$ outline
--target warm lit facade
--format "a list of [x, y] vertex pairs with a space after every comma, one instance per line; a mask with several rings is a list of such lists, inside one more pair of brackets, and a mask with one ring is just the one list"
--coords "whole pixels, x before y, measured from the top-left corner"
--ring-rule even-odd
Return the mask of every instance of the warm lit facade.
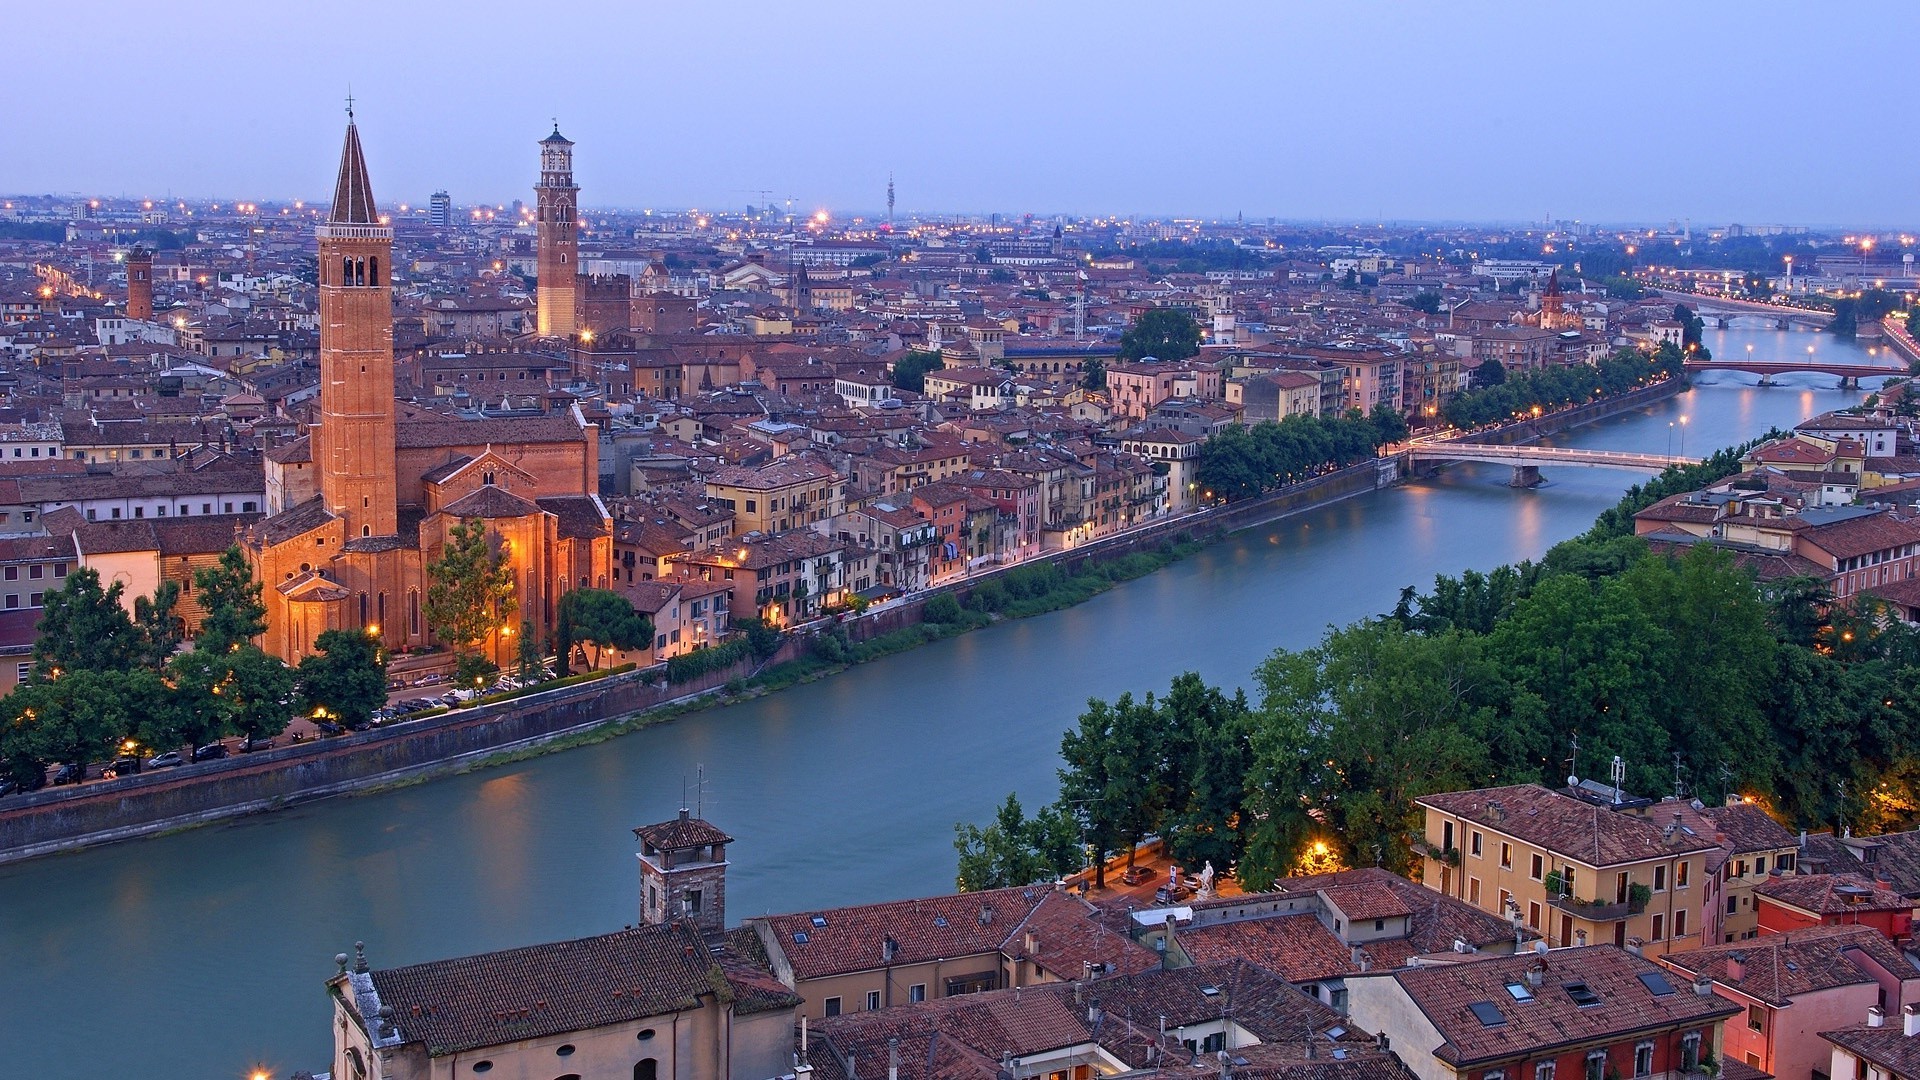
[[1674, 822], [1666, 825], [1532, 784], [1424, 796], [1415, 801], [1425, 810], [1422, 880], [1430, 887], [1496, 914], [1517, 915], [1555, 947], [1589, 944], [1638, 945], [1648, 956], [1702, 945], [1707, 897], [1707, 860], [1716, 845]]
[[756, 531], [765, 534], [813, 526], [839, 516], [845, 509], [846, 482], [831, 466], [804, 456], [790, 455], [758, 468], [731, 466], [716, 471], [706, 479], [706, 496], [734, 513], [734, 536]]
[[556, 127], [552, 134], [541, 142], [541, 176], [536, 188], [536, 333], [542, 337], [571, 337], [576, 331], [578, 282], [577, 219], [579, 189], [572, 177], [572, 142], [564, 138]]

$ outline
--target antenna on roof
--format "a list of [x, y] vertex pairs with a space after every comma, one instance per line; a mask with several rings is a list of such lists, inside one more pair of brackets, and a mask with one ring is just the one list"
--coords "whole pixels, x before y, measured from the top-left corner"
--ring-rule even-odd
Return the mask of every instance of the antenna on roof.
[[1577, 758], [1579, 747], [1578, 735], [1576, 734], [1571, 737], [1571, 753], [1568, 759], [1569, 768], [1568, 783], [1569, 787], [1577, 787], [1579, 782], [1577, 771]]
[[1674, 773], [1674, 799], [1679, 800], [1684, 800], [1687, 794], [1683, 779], [1682, 753], [1675, 750], [1672, 754]]

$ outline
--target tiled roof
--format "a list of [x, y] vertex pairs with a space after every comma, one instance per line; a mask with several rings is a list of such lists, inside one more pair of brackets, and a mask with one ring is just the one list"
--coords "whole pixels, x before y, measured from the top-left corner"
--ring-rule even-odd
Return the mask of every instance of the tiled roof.
[[635, 835], [651, 846], [666, 851], [680, 850], [731, 843], [733, 838], [717, 827], [703, 819], [689, 816], [685, 810], [680, 816], [670, 821], [634, 828]]
[[1715, 846], [1708, 840], [1683, 829], [1667, 833], [1656, 823], [1577, 800], [1534, 784], [1527, 784], [1421, 796], [1416, 802], [1433, 809], [1520, 839], [1590, 866], [1601, 867], [1707, 850]]
[[594, 497], [585, 495], [539, 497], [535, 501], [539, 508], [553, 515], [558, 522], [558, 534], [561, 538], [582, 539], [608, 535], [610, 530], [605, 510]]
[[1348, 884], [1341, 884], [1324, 887], [1320, 890], [1323, 896], [1349, 918], [1356, 920], [1394, 918], [1413, 915], [1413, 908], [1403, 901], [1399, 895], [1384, 883], [1361, 881]]
[[1350, 949], [1310, 911], [1176, 930], [1177, 946], [1195, 963], [1221, 963], [1243, 958], [1275, 972], [1293, 983], [1305, 983], [1359, 972]]
[[1842, 986], [1873, 984], [1876, 980], [1870, 970], [1854, 958], [1859, 956], [1900, 977], [1920, 978], [1920, 969], [1877, 930], [1862, 926], [1817, 926], [1664, 955], [1660, 960], [1690, 977], [1703, 974], [1717, 982], [1780, 1008], [1789, 1005], [1794, 996]]
[[469, 446], [577, 442], [584, 441], [583, 429], [568, 416], [555, 417], [515, 417], [460, 420], [438, 418], [406, 420], [396, 426], [397, 449], [426, 449]]
[[1889, 1024], [1877, 1028], [1864, 1024], [1843, 1029], [1819, 1032], [1822, 1038], [1888, 1070], [1898, 1077], [1912, 1077], [1920, 1074], [1920, 1038], [1906, 1036], [1898, 1018], [1893, 1018]]
[[290, 507], [264, 520], [261, 525], [267, 544], [279, 544], [331, 522], [334, 518], [325, 505], [323, 496], [316, 495], [308, 500]]
[[1725, 837], [1724, 844], [1735, 854], [1769, 851], [1794, 846], [1796, 839], [1793, 833], [1773, 819], [1759, 806], [1748, 802], [1733, 805], [1704, 808], [1700, 813]]
[[480, 518], [485, 519], [522, 517], [539, 513], [539, 506], [504, 489], [493, 485], [485, 485], [442, 508], [442, 513], [459, 518]]
[[[1661, 994], [1638, 977], [1643, 974], [1666, 975], [1658, 965], [1611, 945], [1597, 945], [1453, 965], [1412, 968], [1393, 974], [1403, 989], [1433, 1024], [1444, 1041], [1434, 1055], [1457, 1067], [1499, 1060], [1521, 1060], [1542, 1056], [1549, 1048], [1614, 1039], [1636, 1033], [1672, 1029], [1737, 1014], [1739, 1007], [1713, 994], [1697, 994], [1691, 986], [1666, 985], [1674, 992]], [[1530, 1000], [1516, 1000], [1507, 985], [1528, 986], [1527, 972], [1544, 964], [1540, 986], [1531, 988]], [[1582, 1006], [1569, 990], [1573, 984], [1584, 986], [1598, 1001]], [[1480, 1018], [1481, 1012], [1499, 1019], [1493, 1024]]]
[[378, 225], [379, 219], [356, 126], [350, 118], [346, 133], [333, 201], [328, 218], [330, 224]]
[[880, 968], [886, 962], [885, 941], [894, 940], [893, 964], [910, 964], [998, 952], [1008, 936], [1040, 903], [1049, 887], [1018, 887], [771, 916], [762, 919], [799, 980]]
[[407, 1042], [422, 1043], [433, 1056], [595, 1028], [700, 1007], [715, 993], [715, 966], [699, 934], [686, 924], [671, 924], [373, 972], [372, 981]]
[[1856, 874], [1835, 873], [1831, 874], [1807, 874], [1771, 877], [1755, 888], [1755, 895], [1817, 915], [1875, 911], [1911, 910], [1914, 905], [1911, 900], [1890, 889], [1881, 887], [1868, 877]]

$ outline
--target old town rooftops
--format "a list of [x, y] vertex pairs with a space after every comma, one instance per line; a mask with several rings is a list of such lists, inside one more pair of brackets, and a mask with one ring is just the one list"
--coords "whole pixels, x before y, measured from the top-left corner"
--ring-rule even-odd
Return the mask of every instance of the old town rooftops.
[[[676, 923], [371, 972], [370, 981], [380, 1006], [390, 1007], [401, 1043], [422, 1043], [431, 1056], [575, 1032], [703, 1007], [725, 984], [699, 933], [689, 925]], [[361, 1018], [378, 1040], [378, 1014]]]
[[1777, 1007], [1789, 1006], [1794, 996], [1841, 986], [1876, 983], [1875, 969], [1906, 979], [1920, 977], [1920, 968], [1877, 930], [1864, 926], [1822, 926], [1765, 934], [1755, 938], [1666, 954], [1660, 961], [1688, 977], [1704, 975], [1729, 988]]
[[[1544, 1057], [1553, 1048], [1595, 1044], [1637, 1034], [1714, 1021], [1741, 1012], [1740, 1007], [1709, 992], [1674, 982], [1667, 972], [1652, 962], [1609, 944], [1483, 960], [1475, 963], [1410, 968], [1391, 975], [1444, 1040], [1434, 1055], [1458, 1068], [1496, 1061]], [[1528, 973], [1537, 971], [1540, 985], [1534, 987]]]
[[[1008, 935], [1038, 907], [1050, 886], [1029, 886], [879, 903], [819, 911], [769, 916], [752, 921], [765, 927], [799, 980], [885, 967], [998, 952]], [[890, 955], [886, 942], [893, 941]]]
[[668, 821], [634, 828], [634, 835], [651, 847], [664, 851], [672, 851], [729, 844], [734, 839], [722, 830], [702, 818], [693, 817], [683, 808], [676, 818]]
[[1533, 784], [1518, 785], [1429, 795], [1416, 799], [1419, 804], [1596, 868], [1707, 851], [1717, 845], [1685, 829], [1666, 830], [1654, 822], [1587, 803]]
[[1806, 874], [1772, 877], [1754, 888], [1755, 894], [1770, 901], [1814, 915], [1831, 915], [1878, 911], [1911, 910], [1914, 905], [1911, 899], [1862, 875], [1838, 873], [1834, 874]]

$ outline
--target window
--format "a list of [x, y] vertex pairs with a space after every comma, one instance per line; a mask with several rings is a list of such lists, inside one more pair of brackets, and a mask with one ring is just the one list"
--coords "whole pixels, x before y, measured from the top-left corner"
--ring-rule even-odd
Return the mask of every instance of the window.
[[1511, 844], [1503, 841], [1500, 845], [1500, 865], [1503, 870], [1512, 870], [1511, 851]]
[[[1690, 862], [1682, 861], [1677, 864], [1675, 870], [1675, 889], [1681, 889], [1688, 888], [1690, 881]], [[1764, 872], [1764, 859], [1758, 861], [1756, 865]]]
[[[1767, 856], [1757, 856], [1754, 861], [1754, 869], [1756, 874], [1764, 875], [1767, 871], [1766, 868], [1767, 860]], [[1684, 885], [1684, 878], [1682, 882]]]
[[1481, 857], [1483, 849], [1483, 833], [1474, 830], [1471, 834], [1471, 854], [1476, 857]]
[[1681, 908], [1674, 912], [1673, 923], [1673, 934], [1676, 939], [1685, 937], [1687, 933], [1687, 909]]
[[1453, 850], [1455, 827], [1452, 821], [1443, 822], [1442, 839], [1442, 850]]
[[1690, 1072], [1697, 1068], [1700, 1062], [1701, 1050], [1701, 1036], [1697, 1031], [1684, 1036], [1682, 1040], [1681, 1071]]
[[1607, 1058], [1605, 1051], [1597, 1051], [1587, 1055], [1585, 1062], [1585, 1080], [1605, 1080], [1605, 1073]]
[[1634, 1057], [1634, 1077], [1645, 1077], [1650, 1076], [1653, 1070], [1653, 1058], [1654, 1044], [1649, 1041], [1638, 1043], [1635, 1048]]
[[919, 1003], [925, 1001], [925, 984], [914, 984], [909, 987], [908, 996], [909, 1003]]
[[1665, 891], [1667, 887], [1667, 881], [1666, 866], [1658, 865], [1653, 868], [1652, 891], [1657, 892]]
[[1556, 1063], [1550, 1060], [1536, 1064], [1534, 1071], [1534, 1080], [1554, 1080]]
[[1652, 917], [1652, 926], [1650, 940], [1655, 941], [1662, 941], [1665, 937], [1665, 913], [1655, 913]]
[[632, 1073], [633, 1080], [656, 1080], [657, 1074], [657, 1060], [653, 1058], [647, 1058], [635, 1063]]
[[836, 996], [825, 999], [824, 1006], [824, 1016], [831, 1017], [841, 1015], [841, 998]]
[[687, 915], [701, 915], [703, 897], [702, 890], [696, 889], [688, 889], [685, 894], [685, 906]]
[[4, 573], [5, 580], [12, 581], [19, 579], [19, 566], [6, 566]]
[[1775, 859], [1775, 869], [1779, 872], [1784, 874], [1793, 872], [1796, 861], [1796, 856], [1792, 854], [1778, 854]]
[[29, 577], [36, 580], [44, 578], [45, 566], [40, 564], [36, 564], [29, 567]]
[[1529, 876], [1532, 880], [1539, 881], [1543, 879], [1543, 857], [1540, 853], [1531, 854]]
[[21, 663], [17, 665], [16, 676], [17, 681], [24, 682], [29, 679], [31, 674], [32, 664], [30, 663]]
[[1541, 923], [1541, 906], [1539, 902], [1530, 901], [1528, 907], [1527, 926], [1532, 929], [1539, 930]]
[[868, 1011], [874, 1011], [879, 1009], [881, 996], [878, 991], [869, 991], [867, 994], [867, 1002], [866, 1007]]

